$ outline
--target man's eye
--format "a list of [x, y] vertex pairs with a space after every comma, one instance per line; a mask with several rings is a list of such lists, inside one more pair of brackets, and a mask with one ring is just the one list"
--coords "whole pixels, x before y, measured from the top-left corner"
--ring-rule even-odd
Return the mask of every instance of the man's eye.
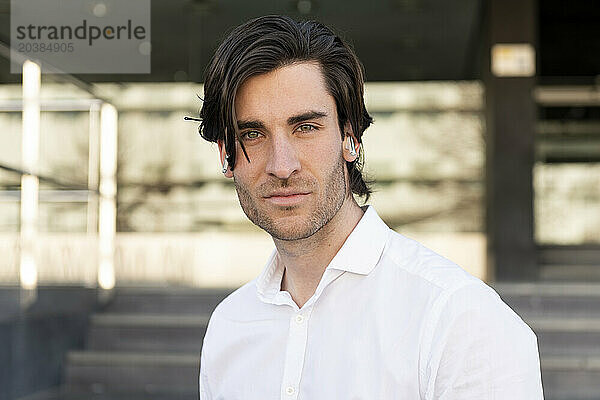
[[252, 139], [256, 139], [260, 137], [260, 133], [256, 131], [250, 131], [243, 134], [244, 138], [252, 140]]
[[309, 132], [317, 129], [316, 128], [316, 127], [312, 125], [308, 124], [304, 124], [298, 127], [298, 129], [299, 131], [304, 132]]

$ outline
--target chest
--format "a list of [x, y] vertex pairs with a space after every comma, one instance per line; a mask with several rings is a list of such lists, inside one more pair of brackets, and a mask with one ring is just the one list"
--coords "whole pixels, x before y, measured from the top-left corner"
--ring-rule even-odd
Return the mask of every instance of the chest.
[[223, 346], [215, 361], [221, 366], [216, 399], [252, 399], [254, 394], [263, 399], [334, 399], [419, 398], [418, 349], [419, 331], [411, 314], [387, 313], [384, 305], [355, 304], [351, 302], [344, 307], [322, 303], [311, 309], [297, 311], [272, 321], [261, 321], [228, 327], [234, 333]]

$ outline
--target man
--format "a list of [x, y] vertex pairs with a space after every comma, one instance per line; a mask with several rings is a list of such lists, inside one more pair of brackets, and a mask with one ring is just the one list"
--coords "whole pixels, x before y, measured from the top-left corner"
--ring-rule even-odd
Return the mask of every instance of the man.
[[233, 178], [240, 204], [248, 218], [271, 235], [276, 246], [261, 275], [226, 298], [212, 314], [202, 349], [200, 380], [201, 400], [268, 399], [528, 399], [543, 399], [536, 335], [486, 284], [420, 244], [390, 230], [371, 206], [359, 207], [352, 194], [368, 198], [370, 192], [361, 175], [362, 135], [372, 121], [363, 103], [363, 68], [351, 49], [325, 26], [315, 22], [298, 23], [287, 17], [269, 16], [252, 20], [235, 29], [219, 47], [207, 71], [200, 129], [203, 138], [218, 143], [224, 176]]

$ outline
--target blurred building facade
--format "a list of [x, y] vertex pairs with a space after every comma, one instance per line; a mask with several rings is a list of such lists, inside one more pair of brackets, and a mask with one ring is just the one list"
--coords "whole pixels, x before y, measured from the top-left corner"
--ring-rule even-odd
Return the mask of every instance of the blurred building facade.
[[[182, 121], [183, 115], [195, 115], [200, 107], [202, 73], [225, 31], [256, 14], [281, 13], [303, 18], [315, 17], [335, 27], [350, 40], [366, 67], [368, 107], [377, 121], [365, 137], [366, 169], [377, 183], [373, 202], [391, 227], [428, 244], [482, 278], [492, 280], [550, 279], [591, 273], [588, 259], [564, 264], [583, 245], [593, 261], [597, 262], [600, 237], [598, 126], [598, 101], [594, 86], [600, 62], [592, 54], [595, 24], [589, 24], [599, 11], [583, 2], [521, 2], [518, 10], [506, 2], [464, 0], [459, 7], [443, 2], [402, 1], [369, 5], [358, 1], [340, 15], [334, 3], [303, 1], [270, 4], [200, 1], [153, 2], [153, 41], [152, 74], [139, 75], [88, 75], [82, 81], [116, 105], [119, 113], [117, 223], [117, 258], [121, 256], [124, 283], [135, 276], [125, 271], [137, 247], [134, 232], [151, 234], [163, 250], [156, 268], [168, 259], [202, 258], [209, 266], [219, 255], [198, 256], [196, 250], [174, 249], [163, 243], [180, 242], [178, 235], [198, 234], [210, 242], [216, 232], [247, 233], [258, 242], [257, 260], [270, 248], [269, 241], [247, 222], [238, 206], [232, 186], [217, 174], [215, 149], [200, 140], [192, 123]], [[86, 186], [88, 178], [90, 112], [72, 111], [42, 111], [39, 173]], [[41, 182], [38, 230], [49, 239], [39, 241], [40, 260], [73, 259], [90, 253], [56, 243], [93, 243], [87, 234], [77, 239], [77, 233], [89, 232], [90, 211], [87, 194]], [[19, 250], [13, 235], [19, 231], [19, 174], [3, 168], [0, 172], [2, 248], [8, 249], [3, 280], [14, 281]], [[0, 60], [2, 79], [9, 84], [0, 87], [0, 99], [4, 102], [0, 159], [5, 166], [20, 167], [20, 113], [13, 107], [20, 97], [19, 75], [8, 75], [8, 59]], [[530, 45], [534, 52], [532, 73], [502, 76], [494, 68], [493, 51], [496, 44]], [[50, 103], [94, 98], [90, 93], [46, 76], [42, 86], [42, 99]], [[93, 258], [85, 257], [78, 272], [39, 273], [41, 281], [65, 280], [83, 282], [93, 277]], [[212, 285], [226, 281], [204, 280], [203, 273], [178, 273], [167, 281], [184, 285]], [[567, 32], [587, 52], [576, 52], [560, 32]], [[235, 284], [245, 281], [260, 269], [260, 264], [244, 274]], [[568, 60], [560, 56], [566, 50], [572, 56]], [[189, 268], [199, 262], [180, 262]], [[362, 19], [362, 24], [353, 23], [352, 16]], [[240, 261], [229, 259], [233, 269]]]
[[[113, 101], [119, 111], [117, 280], [122, 283], [161, 283], [197, 286], [234, 286], [250, 279], [260, 269], [272, 246], [270, 238], [251, 224], [240, 209], [233, 185], [219, 173], [216, 148], [199, 137], [196, 124], [184, 121], [182, 116], [195, 114], [200, 104], [195, 95], [203, 93], [201, 85], [181, 83], [137, 84], [124, 85], [100, 84], [105, 96]], [[367, 106], [376, 121], [365, 136], [366, 172], [375, 182], [375, 193], [371, 201], [392, 228], [430, 243], [477, 275], [484, 277], [483, 165], [484, 155], [481, 84], [475, 82], [432, 82], [428, 83], [367, 83]], [[66, 282], [93, 284], [95, 277], [94, 241], [87, 232], [88, 216], [87, 198], [75, 190], [62, 190], [60, 198], [52, 185], [42, 183], [40, 205], [39, 275], [41, 284]], [[89, 112], [48, 111], [42, 113], [43, 135], [40, 160], [41, 172], [64, 182], [84, 184], [88, 180]], [[19, 175], [9, 171], [2, 171], [6, 191], [0, 206], [0, 220], [3, 227], [3, 247], [11, 262], [4, 271], [4, 279], [18, 282], [18, 262], [19, 198], [15, 194], [20, 184]], [[0, 113], [6, 132], [2, 156], [8, 165], [18, 165], [20, 156], [20, 111]], [[44, 86], [43, 98], [49, 101], [68, 98], [64, 85], [50, 83]], [[0, 96], [7, 102], [20, 97], [20, 85], [3, 86]], [[217, 243], [242, 249], [237, 256], [227, 254]], [[70, 95], [74, 102], [85, 94], [73, 89]], [[44, 197], [45, 190], [56, 197]]]

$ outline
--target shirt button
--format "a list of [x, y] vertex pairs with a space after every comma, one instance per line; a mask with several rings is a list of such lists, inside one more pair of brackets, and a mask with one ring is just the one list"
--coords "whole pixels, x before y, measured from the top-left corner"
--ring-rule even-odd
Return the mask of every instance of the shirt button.
[[289, 385], [286, 389], [286, 393], [289, 395], [293, 395], [295, 391], [294, 387], [290, 386]]
[[295, 319], [298, 324], [301, 324], [302, 323], [304, 319], [303, 315], [299, 314], [298, 314]]

